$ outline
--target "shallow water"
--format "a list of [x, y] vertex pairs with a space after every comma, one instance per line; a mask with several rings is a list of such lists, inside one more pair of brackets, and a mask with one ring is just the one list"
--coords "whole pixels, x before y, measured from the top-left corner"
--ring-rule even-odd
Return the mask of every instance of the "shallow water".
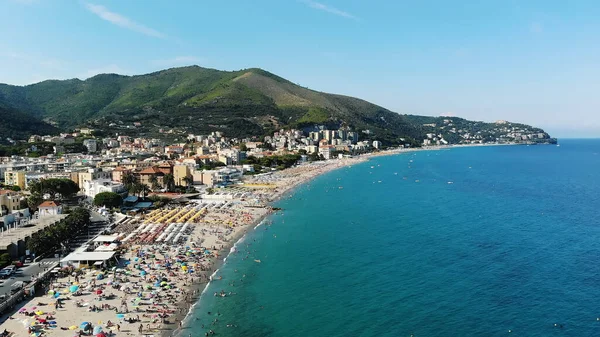
[[[239, 252], [231, 255], [219, 273], [224, 279], [212, 282], [188, 321], [182, 335], [203, 336], [210, 327], [220, 336], [415, 336], [505, 336], [511, 331], [510, 336], [594, 336], [600, 334], [600, 310], [595, 302], [600, 293], [600, 224], [600, 140], [567, 140], [559, 146], [519, 146], [468, 148], [423, 152], [375, 158], [369, 162], [329, 173], [297, 189], [293, 195], [276, 204], [284, 209], [283, 213], [271, 217], [273, 225], [255, 228], [238, 246]], [[212, 293], [223, 290], [232, 296], [214, 297]]]

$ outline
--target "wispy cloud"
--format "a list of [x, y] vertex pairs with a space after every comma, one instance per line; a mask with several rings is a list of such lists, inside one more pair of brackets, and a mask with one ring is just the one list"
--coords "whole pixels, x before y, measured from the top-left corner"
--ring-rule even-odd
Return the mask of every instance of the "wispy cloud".
[[162, 39], [167, 38], [167, 35], [156, 30], [134, 21], [124, 16], [114, 12], [112, 12], [102, 5], [98, 5], [90, 3], [84, 3], [85, 7], [91, 12], [95, 14], [102, 19], [120, 27], [128, 29], [148, 36]]
[[161, 59], [149, 61], [151, 65], [163, 67], [175, 66], [192, 65], [202, 63], [205, 61], [200, 58], [193, 56], [179, 56], [169, 59]]
[[310, 0], [302, 0], [301, 2], [305, 4], [311, 8], [326, 12], [332, 14], [349, 19], [358, 20], [358, 17], [355, 16], [350, 13], [331, 6], [326, 5], [322, 3]]

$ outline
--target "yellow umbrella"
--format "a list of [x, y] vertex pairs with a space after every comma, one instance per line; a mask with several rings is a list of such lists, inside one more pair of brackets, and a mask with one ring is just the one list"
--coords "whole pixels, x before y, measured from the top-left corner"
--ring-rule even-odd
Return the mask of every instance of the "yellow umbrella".
[[42, 315], [45, 313], [42, 311], [36, 311], [35, 314], [38, 315]]

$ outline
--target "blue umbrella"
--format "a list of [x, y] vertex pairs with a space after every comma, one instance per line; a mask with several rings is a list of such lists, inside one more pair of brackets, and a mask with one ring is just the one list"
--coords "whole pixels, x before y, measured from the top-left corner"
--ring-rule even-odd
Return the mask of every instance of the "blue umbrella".
[[90, 322], [82, 322], [80, 325], [80, 327], [81, 329], [85, 329], [89, 323]]
[[119, 319], [121, 319], [125, 318], [125, 315], [124, 314], [118, 314], [115, 316]]
[[95, 335], [101, 332], [102, 331], [102, 327], [100, 326], [95, 326], [93, 330], [93, 334]]
[[145, 270], [144, 272], [143, 269], [140, 273], [141, 276], [145, 276], [147, 274]]
[[72, 285], [71, 287], [70, 285], [69, 291], [73, 293], [76, 292], [79, 288], [80, 287], [76, 285]]

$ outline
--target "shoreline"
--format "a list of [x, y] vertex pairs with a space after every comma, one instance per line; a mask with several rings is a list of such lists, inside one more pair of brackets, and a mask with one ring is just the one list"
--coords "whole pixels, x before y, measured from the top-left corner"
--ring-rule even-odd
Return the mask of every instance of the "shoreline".
[[[304, 175], [300, 175], [292, 184], [279, 186], [281, 189], [275, 191], [265, 198], [265, 202], [270, 208], [277, 202], [291, 193], [297, 188], [321, 176], [344, 167], [367, 162], [375, 157], [388, 156], [424, 151], [433, 151], [456, 148], [491, 146], [522, 145], [523, 144], [466, 144], [464, 145], [440, 146], [432, 146], [425, 148], [406, 148], [396, 149], [366, 154], [355, 157], [344, 159], [337, 159], [312, 163], [301, 167], [305, 167], [311, 165], [323, 166], [319, 172]], [[242, 226], [245, 228], [237, 233], [228, 243], [233, 241], [233, 244], [224, 244], [219, 251], [230, 250], [225, 256], [216, 260], [213, 265], [212, 272], [207, 282], [200, 282], [192, 288], [186, 290], [198, 290], [198, 296], [193, 298], [191, 303], [185, 302], [187, 309], [184, 315], [179, 314], [174, 317], [175, 321], [179, 321], [184, 324], [182, 329], [171, 326], [164, 326], [161, 337], [179, 336], [185, 330], [193, 327], [186, 327], [184, 323], [188, 322], [192, 312], [200, 303], [201, 298], [208, 288], [212, 280], [218, 273], [225, 264], [227, 259], [232, 252], [231, 250], [234, 246], [243, 241], [250, 230], [254, 229], [270, 216], [273, 212], [268, 212], [256, 218], [252, 223]], [[285, 170], [276, 172], [281, 173], [287, 171], [287, 176], [293, 168]]]
[[[247, 186], [248, 193], [257, 200], [259, 207], [250, 205], [246, 202], [238, 202], [235, 210], [212, 210], [206, 214], [214, 216], [215, 220], [207, 220], [203, 217], [201, 221], [191, 226], [193, 230], [185, 242], [177, 245], [171, 246], [171, 250], [189, 245], [194, 241], [194, 236], [202, 235], [202, 241], [206, 240], [206, 244], [199, 245], [212, 251], [216, 257], [206, 255], [207, 259], [202, 265], [207, 264], [207, 268], [192, 274], [183, 274], [175, 281], [177, 292], [185, 294], [178, 301], [174, 301], [172, 313], [169, 317], [169, 323], [158, 323], [152, 320], [153, 329], [149, 327], [147, 331], [143, 331], [143, 335], [155, 334], [163, 337], [180, 335], [185, 330], [196, 327], [185, 326], [193, 310], [200, 305], [202, 295], [206, 292], [213, 278], [216, 277], [232, 252], [232, 247], [243, 241], [250, 230], [255, 229], [273, 213], [272, 206], [288, 195], [293, 194], [296, 189], [316, 178], [338, 169], [367, 162], [374, 157], [396, 155], [421, 151], [431, 151], [467, 147], [517, 145], [523, 144], [470, 144], [457, 146], [440, 146], [421, 148], [396, 149], [367, 154], [349, 158], [315, 162], [304, 164], [281, 171], [276, 171], [265, 176], [249, 176], [245, 182], [258, 186]], [[23, 302], [11, 313], [6, 316], [16, 316], [18, 309], [28, 307], [46, 299], [44, 295], [31, 298], [27, 302]], [[229, 227], [226, 223], [228, 214], [238, 214], [249, 217], [240, 224], [236, 219], [234, 227], [229, 217]], [[147, 245], [142, 245], [140, 249], [147, 250], [157, 249], [160, 244], [154, 242]], [[85, 309], [68, 310], [70, 314], [82, 312], [82, 319], [89, 316], [84, 314]], [[90, 322], [96, 322], [99, 317], [102, 321], [106, 321], [105, 315], [95, 315], [96, 319], [90, 318]], [[67, 309], [57, 310], [57, 314], [66, 313]], [[136, 335], [136, 331], [132, 331], [127, 335]], [[9, 331], [16, 331], [12, 325]], [[130, 251], [122, 256], [126, 260], [127, 255]], [[137, 223], [138, 228], [144, 225]], [[220, 247], [216, 250], [209, 247]], [[219, 235], [220, 231], [227, 234]], [[228, 189], [221, 190], [226, 193]], [[149, 323], [145, 320], [139, 322]], [[182, 324], [180, 329], [177, 324]], [[19, 317], [16, 321], [22, 321]], [[192, 281], [188, 280], [191, 275]], [[212, 245], [207, 242], [212, 241]]]
[[[177, 328], [165, 330], [160, 337], [178, 336], [187, 328], [193, 328], [185, 326], [185, 322], [188, 322], [192, 312], [200, 303], [201, 298], [208, 288], [212, 280], [212, 277], [216, 276], [220, 270], [225, 264], [227, 259], [232, 252], [232, 248], [245, 239], [250, 230], [254, 230], [274, 212], [268, 212], [257, 218], [251, 223], [244, 226], [244, 230], [240, 231], [238, 236], [234, 237], [230, 240], [235, 242], [231, 245], [224, 245], [220, 251], [229, 250], [227, 255], [215, 262], [213, 271], [208, 282], [199, 283], [197, 288], [202, 288], [194, 302], [189, 308], [183, 317], [176, 317], [184, 324], [182, 329]], [[360, 163], [367, 162], [368, 158], [361, 156], [363, 158], [356, 158], [346, 159], [324, 162], [327, 166], [317, 173], [299, 177], [293, 184], [287, 185], [280, 190], [276, 191], [266, 200], [269, 207], [291, 193], [297, 188], [325, 174], [347, 166], [350, 160], [352, 165]]]

